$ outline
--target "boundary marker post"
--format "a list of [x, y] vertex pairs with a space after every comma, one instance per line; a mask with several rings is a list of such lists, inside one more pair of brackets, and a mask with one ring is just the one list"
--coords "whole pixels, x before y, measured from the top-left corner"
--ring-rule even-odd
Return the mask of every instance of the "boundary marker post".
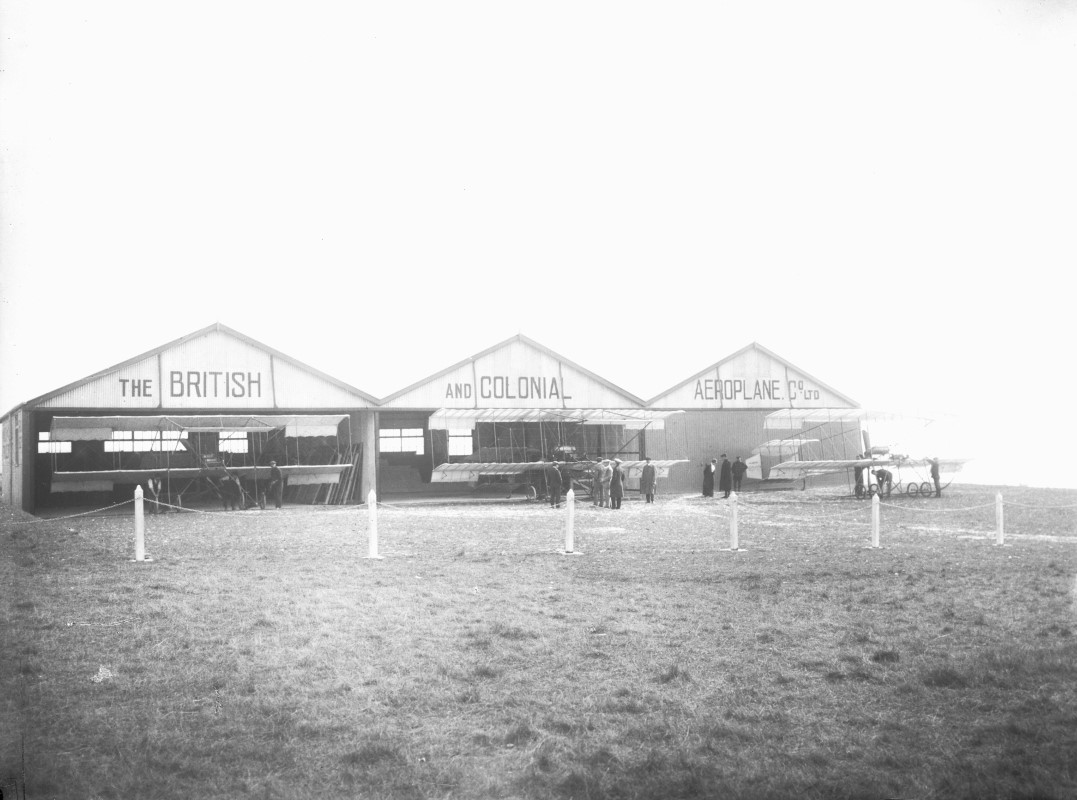
[[132, 560], [136, 563], [141, 562], [152, 561], [152, 559], [147, 559], [145, 555], [145, 526], [144, 503], [144, 493], [141, 485], [137, 485], [134, 492], [134, 518], [135, 540], [135, 558]]
[[880, 502], [878, 493], [872, 495], [871, 532], [871, 548], [880, 548]]
[[368, 529], [369, 550], [367, 558], [372, 559], [383, 559], [378, 553], [378, 538], [377, 505], [375, 489], [371, 489], [368, 494], [367, 499], [369, 524]]
[[570, 486], [565, 498], [565, 548], [562, 554], [569, 555], [581, 555], [582, 553], [574, 550], [574, 529], [575, 507], [575, 497], [574, 492]]
[[734, 492], [730, 497], [730, 507], [731, 511], [730, 522], [730, 550], [736, 553], [739, 549], [738, 512], [738, 505], [737, 496]]

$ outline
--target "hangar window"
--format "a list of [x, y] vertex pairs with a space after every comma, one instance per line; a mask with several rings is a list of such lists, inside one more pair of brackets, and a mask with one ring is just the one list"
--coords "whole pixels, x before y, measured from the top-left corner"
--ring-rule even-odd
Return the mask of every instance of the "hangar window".
[[104, 452], [159, 452], [163, 451], [172, 452], [180, 449], [179, 439], [188, 439], [187, 431], [113, 431], [111, 439], [104, 442]]
[[473, 435], [471, 429], [448, 429], [448, 456], [469, 456], [474, 452]]
[[218, 452], [240, 453], [243, 454], [248, 453], [248, 438], [245, 431], [221, 431], [219, 435], [219, 443]]
[[69, 441], [53, 441], [48, 431], [39, 432], [38, 439], [38, 454], [57, 453], [72, 453], [72, 443]]
[[411, 428], [381, 428], [379, 432], [379, 446], [382, 453], [405, 453], [424, 454], [424, 432], [422, 428], [417, 429]]

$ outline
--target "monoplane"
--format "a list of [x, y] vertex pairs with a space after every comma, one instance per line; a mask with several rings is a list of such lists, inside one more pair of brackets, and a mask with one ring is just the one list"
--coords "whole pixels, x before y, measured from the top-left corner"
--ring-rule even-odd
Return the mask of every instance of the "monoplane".
[[[876, 422], [891, 423], [918, 419], [923, 424], [931, 421], [884, 412], [871, 412], [860, 409], [788, 409], [769, 414], [764, 423], [765, 429], [793, 431], [787, 438], [771, 440], [756, 452], [795, 456], [770, 467], [766, 480], [804, 481], [805, 487], [808, 479], [837, 474], [855, 475], [858, 469], [862, 479], [854, 482], [854, 492], [859, 497], [880, 493], [888, 495], [895, 491], [911, 495], [931, 495], [936, 493], [935, 483], [929, 479], [932, 464], [937, 463], [940, 475], [944, 473], [950, 478], [938, 488], [944, 489], [953, 481], [952, 476], [970, 459], [954, 458], [916, 458], [892, 452], [890, 446], [872, 446], [870, 434], [864, 423]], [[855, 425], [864, 449], [851, 458], [800, 458], [802, 448], [811, 444], [817, 452], [830, 440], [840, 441], [842, 447], [847, 446], [846, 424]], [[882, 470], [892, 477], [881, 486], [873, 476]], [[815, 433], [818, 438], [808, 438], [808, 433]]]

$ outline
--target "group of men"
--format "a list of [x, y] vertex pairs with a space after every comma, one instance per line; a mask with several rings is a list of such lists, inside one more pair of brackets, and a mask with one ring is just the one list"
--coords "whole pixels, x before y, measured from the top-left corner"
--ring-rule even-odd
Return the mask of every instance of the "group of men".
[[[592, 506], [615, 509], [621, 509], [626, 487], [626, 476], [620, 459], [600, 459], [591, 467], [592, 489]], [[570, 482], [567, 469], [563, 475], [560, 468], [567, 465], [552, 462], [544, 468], [548, 497], [551, 507], [557, 507], [561, 503], [564, 483]], [[640, 479], [640, 492], [648, 503], [654, 503], [657, 480], [657, 469], [650, 463], [651, 459], [646, 457]]]
[[[225, 510], [242, 510], [246, 507], [243, 488], [238, 477], [228, 472], [226, 477], [221, 480], [218, 488]], [[268, 501], [272, 502], [275, 508], [279, 510], [282, 506], [284, 483], [283, 474], [275, 460], [270, 462], [269, 482], [259, 504], [264, 509]]]
[[729, 498], [732, 491], [740, 492], [743, 478], [747, 470], [747, 466], [738, 455], [734, 462], [730, 462], [726, 454], [722, 454], [720, 466], [717, 459], [711, 459], [710, 463], [704, 465], [703, 472], [703, 483], [702, 492], [704, 497], [713, 497], [715, 488], [715, 476], [718, 475], [718, 489], [724, 493], [723, 498]]

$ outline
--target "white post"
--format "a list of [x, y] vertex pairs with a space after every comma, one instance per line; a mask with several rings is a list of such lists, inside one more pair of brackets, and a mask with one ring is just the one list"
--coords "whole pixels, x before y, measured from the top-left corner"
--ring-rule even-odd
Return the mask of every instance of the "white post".
[[735, 493], [730, 495], [730, 507], [731, 511], [730, 522], [730, 550], [736, 552], [739, 548], [738, 523], [738, 512], [737, 497]]
[[145, 533], [144, 506], [143, 502], [144, 494], [141, 485], [137, 485], [134, 494], [134, 516], [135, 538], [135, 561], [140, 562], [145, 561], [145, 554], [144, 539]]
[[383, 558], [378, 553], [378, 539], [377, 506], [375, 489], [371, 489], [367, 496], [367, 500], [369, 520], [369, 545], [368, 558], [375, 559]]
[[574, 551], [574, 504], [575, 496], [571, 487], [565, 496], [566, 511], [565, 522], [565, 552], [571, 555]]
[[880, 548], [880, 502], [878, 492], [872, 496], [871, 531], [871, 546], [874, 548]]
[[1004, 542], [1003, 504], [1003, 499], [1000, 491], [996, 495], [995, 507], [996, 523], [996, 545], [1003, 546]]

